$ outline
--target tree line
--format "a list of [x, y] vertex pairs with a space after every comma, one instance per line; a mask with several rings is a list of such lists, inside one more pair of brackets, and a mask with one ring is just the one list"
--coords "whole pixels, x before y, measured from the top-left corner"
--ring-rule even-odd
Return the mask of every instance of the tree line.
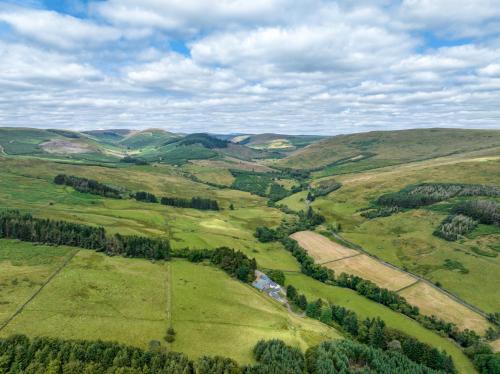
[[190, 208], [202, 210], [213, 210], [217, 211], [220, 210], [218, 203], [216, 200], [198, 197], [192, 197], [191, 199], [187, 199], [172, 197], [162, 197], [160, 201], [161, 204], [169, 206], [185, 208]]
[[122, 192], [120, 189], [98, 182], [95, 180], [74, 176], [62, 174], [58, 174], [54, 179], [54, 183], [60, 185], [65, 185], [73, 187], [76, 190], [80, 192], [87, 193], [104, 196], [110, 198], [115, 198], [119, 199], [122, 198]]
[[297, 306], [306, 311], [306, 316], [319, 320], [328, 325], [337, 327], [359, 342], [374, 348], [384, 350], [388, 350], [402, 354], [417, 363], [436, 370], [440, 370], [451, 373], [456, 372], [451, 357], [444, 352], [432, 347], [396, 330], [388, 328], [383, 320], [379, 318], [366, 318], [362, 320], [353, 311], [341, 306], [326, 303], [321, 299], [309, 302], [305, 301], [306, 307], [304, 308], [300, 303], [305, 297], [301, 294], [298, 298], [299, 292], [294, 288], [287, 288], [287, 298], [291, 290], [291, 299], [296, 301]]
[[[137, 201], [152, 203], [159, 203], [170, 206], [203, 210], [220, 210], [218, 202], [215, 200], [198, 197], [193, 197], [190, 199], [171, 197], [163, 197], [159, 200], [154, 194], [144, 191], [138, 191], [129, 195]], [[111, 198], [122, 198], [122, 191], [114, 187], [89, 179], [74, 176], [70, 176], [63, 174], [59, 174], [54, 179], [54, 183], [60, 185], [67, 185], [72, 187], [76, 190], [80, 192], [93, 194]], [[123, 162], [135, 162], [133, 158], [132, 161], [128, 160]]]
[[23, 241], [59, 245], [65, 245], [91, 249], [111, 255], [120, 255], [128, 257], [145, 258], [158, 260], [170, 258], [170, 245], [168, 240], [138, 236], [127, 236], [116, 234], [108, 237], [104, 228], [56, 220], [36, 218], [30, 214], [11, 210], [0, 212], [0, 238], [18, 239]]
[[318, 197], [325, 196], [341, 188], [342, 184], [334, 180], [325, 180], [320, 182], [314, 187], [310, 188], [307, 196], [307, 200], [311, 202], [315, 200]]
[[187, 208], [191, 208], [201, 210], [220, 210], [218, 202], [215, 200], [205, 198], [197, 197], [192, 197], [191, 199], [187, 199], [174, 197], [162, 197], [159, 200], [154, 194], [147, 192], [143, 191], [139, 191], [132, 195], [138, 201], [146, 202], [151, 203], [160, 203], [164, 205], [176, 207]]
[[69, 340], [42, 337], [30, 339], [20, 334], [6, 338], [0, 338], [0, 372], [7, 374], [21, 373], [32, 374], [38, 373], [57, 374], [89, 373], [98, 374], [255, 374], [287, 373], [294, 374], [355, 373], [361, 369], [365, 372], [397, 372], [403, 374], [430, 374], [442, 373], [412, 361], [397, 351], [384, 351], [349, 340], [337, 341], [327, 341], [308, 349], [305, 354], [297, 348], [289, 346], [280, 340], [259, 341], [254, 347], [253, 352], [256, 364], [240, 365], [230, 358], [219, 356], [204, 356], [192, 361], [183, 353], [167, 352], [162, 346], [153, 346], [147, 350], [116, 343], [97, 341]]

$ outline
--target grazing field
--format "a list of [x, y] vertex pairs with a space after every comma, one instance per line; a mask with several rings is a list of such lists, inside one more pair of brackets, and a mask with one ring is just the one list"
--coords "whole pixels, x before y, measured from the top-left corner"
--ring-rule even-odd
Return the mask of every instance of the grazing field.
[[[194, 358], [205, 354], [229, 356], [241, 362], [252, 362], [251, 348], [262, 338], [279, 338], [293, 345], [304, 349], [323, 340], [341, 337], [335, 330], [314, 320], [299, 318], [289, 314], [285, 308], [251, 287], [233, 279], [220, 270], [208, 265], [191, 263], [180, 260], [164, 263], [153, 263], [149, 261], [107, 256], [87, 250], [80, 250], [65, 268], [53, 278], [37, 296], [0, 332], [2, 336], [18, 333], [34, 336], [51, 336], [72, 339], [98, 339], [116, 341], [146, 348], [151, 340], [162, 341], [168, 326], [173, 326], [177, 333], [175, 342], [170, 345], [173, 350], [185, 352]], [[3, 285], [0, 292], [1, 301], [9, 301], [15, 308], [2, 309], [2, 320], [13, 312], [17, 307], [31, 296], [50, 273], [34, 273], [39, 282], [27, 288], [26, 281], [11, 282], [20, 277], [20, 272], [30, 266], [36, 270], [40, 263], [57, 267], [63, 256], [75, 250], [68, 247], [49, 247], [4, 240], [0, 240], [1, 276]], [[10, 268], [20, 268], [16, 273]], [[52, 249], [52, 256], [46, 253]]]
[[64, 261], [75, 249], [65, 247], [37, 246], [12, 240], [0, 240], [0, 326], [42, 285], [45, 280], [61, 266]]
[[[265, 206], [265, 199], [242, 191], [216, 189], [167, 172], [175, 173], [169, 168], [152, 168], [152, 173], [145, 173], [144, 168], [116, 169], [57, 164], [41, 161], [36, 163], [38, 167], [30, 168], [25, 162], [8, 160], [0, 174], [0, 205], [5, 208], [15, 208], [28, 210], [39, 216], [104, 226], [111, 233], [140, 235], [163, 236], [169, 238], [174, 248], [213, 248], [221, 246], [227, 246], [242, 250], [250, 256], [256, 257], [262, 267], [289, 270], [299, 269], [296, 261], [277, 243], [261, 243], [253, 236], [256, 227], [264, 225], [269, 226], [276, 226], [284, 215], [278, 210]], [[217, 199], [224, 208], [220, 211], [202, 211], [191, 209], [169, 207], [159, 204], [150, 204], [128, 199], [118, 200], [78, 192], [69, 187], [55, 185], [52, 181], [53, 176], [59, 172], [68, 174], [94, 178], [109, 184], [127, 187], [130, 191], [139, 190], [148, 190], [160, 196], [164, 195], [185, 197], [198, 196]], [[234, 201], [234, 210], [226, 209]]]
[[425, 328], [415, 321], [382, 305], [369, 300], [359, 295], [354, 291], [349, 289], [336, 287], [324, 284], [311, 278], [299, 273], [286, 273], [286, 283], [293, 285], [306, 295], [308, 299], [315, 299], [319, 297], [331, 303], [345, 307], [354, 311], [362, 318], [374, 318], [379, 317], [385, 321], [387, 326], [401, 331], [435, 347], [446, 350], [452, 357], [456, 366], [460, 373], [471, 373], [475, 372], [471, 362], [467, 358], [457, 345], [450, 340], [440, 336], [436, 333]]
[[428, 315], [435, 315], [447, 321], [451, 321], [464, 328], [471, 329], [479, 333], [483, 333], [488, 326], [483, 317], [478, 314], [473, 312], [468, 308], [456, 302], [441, 292], [423, 282], [419, 282], [403, 290], [399, 294], [407, 299], [412, 305], [417, 305], [422, 313]]
[[82, 249], [72, 260], [26, 307], [1, 333], [5, 336], [16, 333], [21, 333], [31, 336], [54, 336], [70, 339], [102, 339], [147, 347], [150, 340], [161, 340], [165, 330], [167, 307], [165, 287], [166, 274], [164, 265], [155, 265], [147, 261], [134, 260], [117, 257], [110, 257]]
[[500, 338], [492, 342], [490, 343], [492, 344], [490, 344], [494, 352], [500, 352]]
[[251, 350], [258, 340], [276, 338], [303, 349], [329, 338], [339, 338], [338, 333], [317, 321], [297, 317], [288, 313], [284, 307], [250, 286], [234, 280], [219, 270], [207, 265], [197, 265], [184, 261], [173, 261], [172, 266], [173, 291], [172, 300], [172, 325], [178, 333], [171, 349], [188, 353], [190, 357], [198, 357], [201, 353], [210, 355], [223, 354], [244, 363], [252, 362]]
[[434, 315], [447, 321], [453, 322], [463, 329], [467, 328], [482, 333], [487, 329], [488, 324], [485, 318], [427, 284], [418, 281], [416, 277], [386, 265], [367, 255], [332, 241], [322, 235], [308, 231], [295, 233], [291, 236], [314, 258], [316, 262], [322, 264], [326, 267], [334, 270], [337, 276], [343, 272], [356, 275], [369, 280], [384, 288], [394, 291], [402, 290], [400, 294], [406, 298], [413, 305], [418, 306], [422, 313], [430, 316]]

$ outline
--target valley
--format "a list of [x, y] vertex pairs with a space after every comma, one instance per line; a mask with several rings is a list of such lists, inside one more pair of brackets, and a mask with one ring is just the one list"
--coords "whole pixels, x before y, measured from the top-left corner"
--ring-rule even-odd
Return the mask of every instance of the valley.
[[[326, 340], [353, 339], [366, 342], [339, 322], [317, 316], [309, 310], [319, 298], [322, 311], [335, 307], [348, 308], [361, 319], [383, 319], [388, 337], [399, 332], [450, 355], [457, 370], [466, 374], [475, 370], [471, 358], [458, 342], [423, 318], [433, 316], [462, 330], [475, 330], [478, 341], [497, 349], [496, 340], [484, 336], [499, 330], [490, 316], [500, 310], [497, 288], [499, 228], [494, 224], [480, 223], [454, 241], [445, 240], [434, 233], [465, 197], [457, 196], [417, 208], [395, 208], [386, 216], [366, 217], [364, 212], [380, 212], [379, 197], [420, 183], [453, 183], [500, 186], [500, 133], [451, 130], [357, 134], [337, 137], [304, 137], [273, 134], [228, 136], [204, 134], [175, 134], [159, 130], [136, 131], [120, 130], [81, 132], [0, 128], [0, 209], [18, 210], [40, 218], [105, 228], [107, 235], [145, 237], [168, 241], [171, 258], [164, 260], [133, 258], [72, 246], [30, 243], [13, 239], [12, 233], [0, 240], [0, 327], [0, 337], [16, 334], [74, 339], [115, 341], [148, 350], [153, 342], [168, 351], [182, 352], [194, 359], [207, 355], [228, 357], [242, 364], [256, 363], [251, 349], [262, 339], [278, 339], [303, 351]], [[261, 271], [282, 271], [285, 286], [293, 286], [308, 299], [307, 317], [288, 311], [285, 307], [210, 262], [210, 256], [188, 261], [189, 253], [217, 250], [221, 247], [231, 248], [254, 260]], [[357, 276], [404, 298], [408, 304], [419, 308], [417, 315], [400, 311], [339, 283], [342, 273]], [[114, 197], [53, 182], [56, 176], [61, 175], [74, 176], [91, 186], [94, 181], [120, 192]], [[327, 274], [325, 279], [313, 276], [283, 240], [290, 235]], [[160, 204], [163, 196], [184, 201], [195, 198], [217, 201], [216, 210]], [[137, 199], [138, 191], [154, 196], [156, 202]], [[175, 329], [175, 340], [166, 342], [165, 336], [168, 327]], [[436, 149], [443, 139], [451, 139], [449, 149]], [[447, 291], [473, 307], [464, 306], [441, 290]], [[274, 237], [258, 236], [261, 228], [269, 229]], [[500, 196], [479, 196], [497, 203]], [[363, 158], [358, 151], [372, 154]]]

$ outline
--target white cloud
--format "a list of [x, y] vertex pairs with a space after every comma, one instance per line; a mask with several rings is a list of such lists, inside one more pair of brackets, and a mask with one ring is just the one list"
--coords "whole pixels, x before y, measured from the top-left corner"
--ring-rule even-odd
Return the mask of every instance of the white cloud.
[[75, 49], [85, 46], [93, 46], [116, 40], [120, 38], [121, 34], [118, 30], [112, 27], [98, 25], [90, 21], [86, 21], [67, 15], [63, 15], [53, 11], [39, 10], [34, 10], [23, 8], [14, 8], [10, 7], [0, 10], [0, 20], [8, 24], [19, 33], [32, 39], [55, 46], [62, 48]]
[[80, 63], [74, 59], [65, 55], [53, 52], [48, 52], [41, 49], [20, 44], [4, 43], [0, 41], [0, 77], [4, 82], [8, 81], [13, 82], [24, 83], [28, 85], [35, 85], [41, 82], [51, 82], [55, 84], [66, 83], [77, 83], [83, 80], [95, 80], [100, 78], [101, 76], [98, 70], [87, 64]]
[[[76, 128], [107, 127], [164, 127], [176, 131], [233, 131], [309, 133], [333, 133], [426, 126], [500, 127], [500, 28], [495, 28], [500, 7], [493, 6], [497, 1], [479, 0], [475, 6], [445, 0], [425, 1], [345, 1], [309, 0], [294, 2], [283, 0], [139, 0], [110, 0], [91, 3], [88, 15], [80, 18], [47, 10], [0, 6], [0, 116], [2, 124]], [[170, 49], [177, 42], [181, 52], [186, 45], [189, 53], [181, 54]], [[467, 43], [455, 39], [467, 37]]]

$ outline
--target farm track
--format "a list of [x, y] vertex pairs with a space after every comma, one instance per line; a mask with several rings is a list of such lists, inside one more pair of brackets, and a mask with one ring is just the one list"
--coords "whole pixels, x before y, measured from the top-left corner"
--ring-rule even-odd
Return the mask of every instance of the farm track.
[[55, 272], [51, 274], [34, 294], [27, 300], [7, 319], [0, 326], [0, 332], [16, 317], [20, 314], [29, 303], [34, 300], [47, 285], [64, 269], [79, 252], [79, 250], [75, 250], [75, 251], [71, 253], [68, 257]]
[[[467, 302], [456, 295], [435, 285], [435, 284], [419, 275], [402, 269], [398, 267], [380, 259], [375, 257], [358, 245], [350, 242], [343, 238], [339, 235], [333, 232], [333, 236], [338, 240], [345, 243], [352, 248], [361, 252], [375, 260], [381, 264], [391, 268], [398, 271], [402, 272], [415, 278], [420, 282], [422, 282], [428, 285], [438, 291], [442, 293], [463, 306], [487, 319], [488, 315], [485, 311]], [[399, 292], [414, 285], [419, 282], [416, 282], [397, 291]]]

